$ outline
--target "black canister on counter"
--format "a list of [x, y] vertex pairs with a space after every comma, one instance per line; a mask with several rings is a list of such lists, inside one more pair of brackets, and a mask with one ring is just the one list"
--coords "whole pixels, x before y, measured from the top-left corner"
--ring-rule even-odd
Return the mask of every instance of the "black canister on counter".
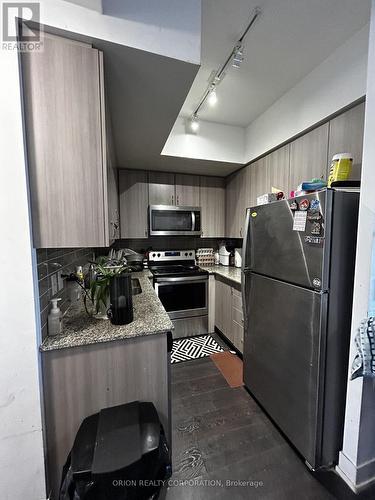
[[133, 320], [133, 305], [132, 288], [131, 273], [125, 272], [112, 277], [110, 284], [110, 307], [108, 311], [108, 316], [110, 319], [112, 324], [119, 325], [130, 324]]

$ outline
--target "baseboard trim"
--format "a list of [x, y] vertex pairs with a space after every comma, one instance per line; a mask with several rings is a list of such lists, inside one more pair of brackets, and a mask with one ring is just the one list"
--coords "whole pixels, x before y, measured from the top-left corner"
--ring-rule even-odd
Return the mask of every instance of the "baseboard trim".
[[358, 467], [347, 457], [342, 450], [339, 455], [339, 462], [335, 469], [337, 473], [357, 495], [375, 484], [375, 458], [362, 464]]

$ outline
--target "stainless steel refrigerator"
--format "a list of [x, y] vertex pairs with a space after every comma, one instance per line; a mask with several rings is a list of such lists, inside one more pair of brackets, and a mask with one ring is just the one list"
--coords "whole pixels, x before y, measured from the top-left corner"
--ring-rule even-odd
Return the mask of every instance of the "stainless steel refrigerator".
[[254, 207], [247, 210], [243, 255], [243, 299], [245, 323], [244, 350], [244, 381], [247, 388], [301, 454], [313, 470], [336, 463], [342, 442], [351, 317], [359, 194], [328, 189], [308, 195]]

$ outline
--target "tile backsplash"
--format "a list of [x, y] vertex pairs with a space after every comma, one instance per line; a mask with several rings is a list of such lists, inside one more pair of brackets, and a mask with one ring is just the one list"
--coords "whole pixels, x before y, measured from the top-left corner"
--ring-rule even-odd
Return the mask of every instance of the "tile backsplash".
[[150, 249], [157, 250], [177, 250], [205, 248], [209, 247], [218, 250], [220, 242], [224, 240], [230, 245], [237, 247], [242, 247], [242, 239], [214, 238], [200, 238], [188, 236], [166, 237], [155, 236], [153, 237], [138, 239], [119, 239], [114, 244], [114, 248], [129, 248], [135, 251], [142, 253]]
[[55, 288], [58, 284], [57, 279], [57, 274], [60, 270], [63, 275], [67, 275], [75, 271], [76, 266], [84, 265], [93, 258], [94, 249], [90, 248], [68, 248], [64, 249], [37, 249], [37, 265], [39, 292], [40, 313], [41, 317], [42, 339], [46, 338], [47, 332], [47, 321], [50, 305], [50, 299], [55, 297], [60, 299], [59, 306], [64, 313], [70, 305], [68, 298], [66, 282], [67, 281], [63, 280], [61, 290], [55, 293]]

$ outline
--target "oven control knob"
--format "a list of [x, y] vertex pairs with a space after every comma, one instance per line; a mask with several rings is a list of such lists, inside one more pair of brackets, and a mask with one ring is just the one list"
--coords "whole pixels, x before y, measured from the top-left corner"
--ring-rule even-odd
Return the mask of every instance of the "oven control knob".
[[152, 257], [155, 258], [156, 254], [154, 253], [153, 252]]
[[186, 258], [188, 255], [188, 253], [186, 251], [185, 254]]
[[192, 252], [191, 253], [190, 251], [189, 256], [192, 256]]
[[160, 253], [159, 254], [158, 252], [157, 257], [160, 257]]

